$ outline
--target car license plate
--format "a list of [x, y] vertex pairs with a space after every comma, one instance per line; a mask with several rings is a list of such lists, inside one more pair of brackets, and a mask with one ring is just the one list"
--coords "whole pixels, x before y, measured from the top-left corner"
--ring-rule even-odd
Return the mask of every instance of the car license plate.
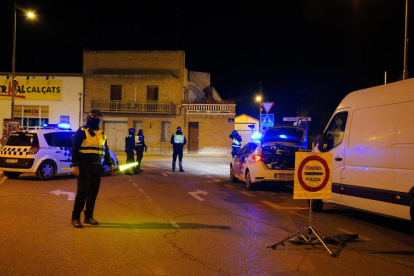
[[294, 176], [293, 174], [283, 173], [275, 173], [275, 178], [280, 179], [291, 179], [295, 178], [292, 176]]
[[6, 159], [6, 163], [17, 163], [18, 161], [18, 159]]

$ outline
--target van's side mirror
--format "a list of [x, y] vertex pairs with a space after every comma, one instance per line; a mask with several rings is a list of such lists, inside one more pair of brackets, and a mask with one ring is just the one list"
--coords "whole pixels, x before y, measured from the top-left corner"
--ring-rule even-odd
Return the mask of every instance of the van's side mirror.
[[327, 134], [325, 133], [323, 133], [319, 135], [318, 140], [318, 148], [320, 152], [325, 152], [329, 151], [330, 147], [329, 146], [330, 142]]

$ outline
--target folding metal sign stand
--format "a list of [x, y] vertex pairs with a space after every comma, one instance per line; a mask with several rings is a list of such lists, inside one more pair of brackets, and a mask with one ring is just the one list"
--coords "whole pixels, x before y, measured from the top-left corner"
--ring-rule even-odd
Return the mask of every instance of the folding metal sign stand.
[[[302, 235], [300, 236], [302, 237], [304, 241], [298, 240], [301, 242], [307, 244], [312, 244], [314, 240], [315, 241], [319, 240], [331, 255], [333, 257], [337, 256], [329, 249], [329, 248], [324, 241], [323, 241], [318, 233], [311, 223], [312, 203], [312, 199], [310, 199], [309, 210], [309, 225], [297, 231], [281, 241], [273, 245], [266, 247], [269, 248], [276, 249], [276, 246], [280, 244], [284, 246], [285, 246], [284, 242], [297, 234], [298, 234], [306, 230], [308, 230], [308, 238]], [[329, 236], [331, 238], [339, 243], [343, 245], [345, 245], [346, 244], [342, 241], [333, 237]], [[315, 235], [317, 239], [312, 240], [312, 234], [316, 234]], [[318, 231], [328, 237], [328, 235], [319, 230]]]

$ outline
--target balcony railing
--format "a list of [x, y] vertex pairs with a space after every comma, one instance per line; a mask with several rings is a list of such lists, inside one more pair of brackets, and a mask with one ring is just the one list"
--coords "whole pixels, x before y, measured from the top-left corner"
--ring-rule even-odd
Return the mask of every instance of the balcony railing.
[[235, 104], [184, 104], [184, 106], [187, 106], [187, 113], [194, 113], [198, 114], [202, 113], [215, 114], [231, 114], [235, 113]]
[[98, 109], [102, 112], [131, 113], [146, 113], [169, 114], [174, 114], [176, 111], [175, 104], [171, 102], [150, 101], [140, 102], [129, 101], [105, 100], [91, 100], [91, 109]]

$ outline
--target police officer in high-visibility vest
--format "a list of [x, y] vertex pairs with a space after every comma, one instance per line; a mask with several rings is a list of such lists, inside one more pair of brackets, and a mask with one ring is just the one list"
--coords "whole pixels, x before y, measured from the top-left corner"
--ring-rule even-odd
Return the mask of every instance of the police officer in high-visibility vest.
[[135, 138], [135, 148], [137, 156], [136, 162], [138, 162], [138, 164], [134, 169], [135, 173], [141, 173], [142, 171], [140, 168], [141, 163], [143, 158], [143, 154], [144, 150], [147, 151], [147, 147], [145, 143], [145, 139], [143, 134], [143, 130], [141, 129], [139, 129], [138, 133]]
[[84, 209], [85, 218], [84, 223], [93, 225], [97, 225], [98, 223], [93, 216], [95, 206], [95, 202], [100, 188], [101, 172], [102, 168], [101, 164], [101, 160], [104, 154], [105, 162], [110, 166], [110, 170], [114, 171], [114, 166], [110, 156], [105, 133], [99, 126], [101, 114], [100, 111], [95, 109], [90, 111], [87, 118], [87, 124], [78, 129], [75, 134], [72, 150], [72, 172], [77, 178], [77, 191], [72, 214], [71, 224], [76, 228], [82, 228], [83, 226], [80, 220], [81, 213]]
[[[125, 141], [125, 146], [126, 160], [126, 164], [134, 163], [135, 161], [134, 153], [135, 145], [135, 130], [132, 128], [129, 129], [129, 134], [126, 136]], [[126, 175], [131, 175], [130, 169], [127, 169], [125, 172]]]
[[177, 132], [172, 135], [171, 139], [171, 143], [173, 146], [173, 154], [172, 165], [172, 169], [173, 173], [175, 171], [176, 163], [177, 155], [179, 159], [179, 170], [180, 172], [184, 172], [182, 164], [183, 152], [183, 148], [185, 144], [186, 146], [186, 139], [184, 135], [181, 130], [181, 127], [177, 127]]
[[229, 138], [233, 139], [232, 146], [232, 151], [231, 153], [233, 158], [235, 156], [240, 149], [241, 147], [242, 142], [242, 138], [236, 130], [234, 130], [229, 136]]

